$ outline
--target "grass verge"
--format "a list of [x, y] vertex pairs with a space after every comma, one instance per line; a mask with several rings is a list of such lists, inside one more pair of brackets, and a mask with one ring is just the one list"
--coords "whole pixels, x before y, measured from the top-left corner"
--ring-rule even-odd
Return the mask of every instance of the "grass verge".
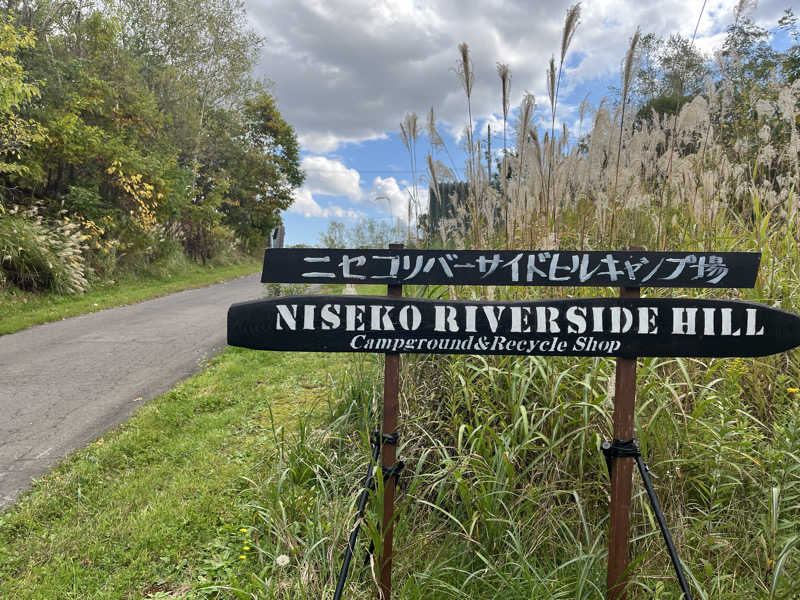
[[328, 396], [330, 373], [346, 370], [348, 355], [262, 353], [229, 349], [212, 361], [210, 368], [142, 407], [128, 423], [119, 427], [73, 455], [34, 485], [13, 508], [0, 516], [0, 597], [20, 599], [106, 599], [218, 597], [219, 591], [200, 591], [217, 582], [233, 582], [252, 571], [256, 542], [246, 490], [259, 480], [260, 465], [277, 445], [290, 444], [287, 423], [312, 423], [319, 410], [323, 412]]
[[115, 281], [98, 284], [85, 294], [68, 296], [53, 294], [23, 292], [15, 288], [0, 288], [0, 304], [3, 308], [3, 314], [0, 320], [0, 335], [13, 333], [31, 326], [118, 306], [130, 304], [183, 290], [200, 287], [240, 277], [258, 271], [261, 262], [254, 261], [245, 263], [208, 268], [193, 264], [175, 275], [140, 277], [128, 276]]

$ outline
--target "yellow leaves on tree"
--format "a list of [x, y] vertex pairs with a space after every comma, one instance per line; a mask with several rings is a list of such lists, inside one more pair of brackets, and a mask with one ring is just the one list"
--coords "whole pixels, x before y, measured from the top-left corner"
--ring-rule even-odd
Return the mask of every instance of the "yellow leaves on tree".
[[129, 174], [125, 173], [119, 160], [114, 160], [111, 165], [106, 171], [112, 178], [113, 183], [124, 193], [129, 214], [136, 224], [144, 231], [149, 231], [157, 224], [156, 213], [158, 202], [163, 198], [163, 194], [155, 192], [155, 186], [145, 181], [141, 173]]

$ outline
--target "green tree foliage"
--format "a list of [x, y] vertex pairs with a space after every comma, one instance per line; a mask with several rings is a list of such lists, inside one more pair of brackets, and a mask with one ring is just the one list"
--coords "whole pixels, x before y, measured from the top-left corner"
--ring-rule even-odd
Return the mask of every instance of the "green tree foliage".
[[425, 223], [426, 236], [447, 245], [448, 239], [442, 239], [442, 229], [445, 223], [459, 231], [465, 231], [469, 226], [469, 221], [465, 216], [469, 192], [469, 184], [465, 182], [440, 182], [437, 188], [429, 187], [429, 207]]
[[360, 220], [348, 226], [344, 223], [336, 221], [331, 221], [326, 230], [319, 235], [319, 245], [325, 248], [381, 248], [386, 249], [390, 243], [402, 242], [407, 237], [408, 233], [405, 228], [401, 228], [399, 224], [395, 225], [385, 221], [370, 218]]
[[[7, 12], [0, 25], [0, 200], [25, 207], [35, 206], [43, 219], [67, 216], [94, 229], [98, 250], [132, 263], [155, 257], [163, 243], [181, 243], [189, 254], [203, 261], [236, 244], [250, 251], [261, 247], [268, 232], [280, 221], [279, 212], [291, 203], [292, 191], [303, 182], [294, 130], [283, 119], [269, 90], [251, 76], [262, 40], [248, 27], [243, 3], [239, 0], [110, 0], [93, 3], [57, 2], [53, 0], [6, 1]], [[100, 242], [114, 239], [112, 246]]]
[[795, 43], [782, 55], [781, 66], [789, 83], [794, 83], [800, 76], [800, 21], [791, 9], [787, 9], [779, 21], [779, 27], [785, 31]]
[[[21, 106], [39, 96], [38, 87], [27, 79], [24, 69], [16, 55], [21, 51], [34, 45], [33, 34], [29, 30], [16, 28], [8, 17], [0, 17], [0, 176], [24, 173], [24, 168], [19, 162], [23, 152], [33, 144], [43, 139], [43, 132], [38, 123], [18, 116]], [[2, 201], [5, 194], [6, 186], [0, 186], [0, 212], [4, 211]]]
[[637, 45], [638, 62], [639, 66], [633, 80], [632, 95], [639, 107], [638, 118], [650, 118], [654, 110], [660, 114], [674, 114], [679, 108], [702, 90], [704, 79], [711, 74], [709, 59], [696, 49], [690, 40], [678, 34], [674, 34], [665, 39], [650, 33], [641, 37]]
[[292, 128], [283, 118], [277, 108], [274, 98], [263, 88], [257, 88], [256, 92], [244, 101], [241, 114], [241, 130], [235, 141], [236, 158], [231, 161], [231, 173], [237, 184], [235, 192], [225, 210], [227, 223], [231, 226], [248, 249], [256, 249], [271, 230], [279, 224], [278, 211], [287, 209], [293, 201], [292, 192], [304, 182], [304, 175], [299, 166], [299, 145]]
[[649, 34], [641, 37], [638, 52], [638, 67], [633, 84], [637, 127], [652, 125], [653, 115], [671, 115], [664, 121], [669, 131], [682, 128], [675, 115], [686, 105], [701, 96], [714, 105], [705, 134], [676, 141], [680, 136], [676, 135], [660, 146], [660, 151], [674, 157], [675, 153], [702, 151], [712, 131], [718, 133], [730, 161], [749, 163], [755, 182], [774, 178], [791, 163], [784, 160], [779, 166], [779, 157], [771, 148], [788, 147], [792, 131], [783, 117], [791, 104], [797, 104], [796, 94], [790, 87], [800, 75], [800, 29], [797, 18], [791, 9], [787, 9], [776, 25], [787, 33], [792, 43], [782, 51], [771, 45], [772, 34], [740, 11], [727, 29], [723, 43], [712, 59], [702, 54], [690, 40], [676, 34], [665, 39]]

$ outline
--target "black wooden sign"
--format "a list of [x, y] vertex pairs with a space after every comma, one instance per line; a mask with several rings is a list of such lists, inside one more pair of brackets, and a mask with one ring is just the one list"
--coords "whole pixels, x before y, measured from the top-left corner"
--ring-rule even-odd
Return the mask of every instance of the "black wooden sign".
[[464, 285], [667, 287], [750, 288], [754, 286], [760, 260], [761, 253], [720, 252], [566, 251], [423, 250], [306, 249], [266, 249], [261, 282], [292, 283], [447, 284]]
[[228, 344], [257, 350], [347, 352], [596, 356], [634, 357], [639, 356], [733, 357], [760, 356], [780, 352], [800, 344], [800, 316], [751, 302], [690, 299], [629, 299], [611, 298], [506, 302], [445, 301], [367, 296], [293, 296], [234, 304], [228, 312]]

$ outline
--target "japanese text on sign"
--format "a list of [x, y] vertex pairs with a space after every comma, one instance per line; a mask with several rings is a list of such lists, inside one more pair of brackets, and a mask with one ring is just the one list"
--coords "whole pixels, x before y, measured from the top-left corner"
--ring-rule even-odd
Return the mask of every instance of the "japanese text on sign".
[[301, 250], [301, 254], [275, 255], [273, 250], [266, 253], [262, 281], [293, 282], [326, 282], [424, 284], [549, 285], [569, 286], [580, 285], [677, 287], [751, 287], [754, 281], [760, 255], [744, 253], [577, 252], [569, 251], [447, 251], [368, 250]]

